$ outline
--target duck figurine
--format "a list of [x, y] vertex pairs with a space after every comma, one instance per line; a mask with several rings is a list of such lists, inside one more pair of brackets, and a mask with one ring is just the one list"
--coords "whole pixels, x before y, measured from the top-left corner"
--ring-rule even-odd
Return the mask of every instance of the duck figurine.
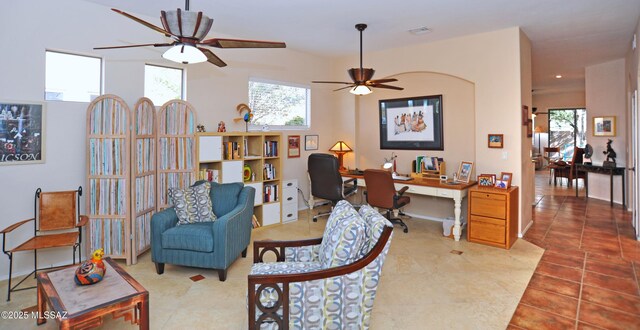
[[104, 255], [104, 250], [102, 248], [95, 250], [92, 254], [92, 258], [84, 262], [79, 266], [75, 272], [74, 281], [79, 285], [89, 285], [94, 284], [102, 280], [106, 271], [106, 268], [102, 258]]

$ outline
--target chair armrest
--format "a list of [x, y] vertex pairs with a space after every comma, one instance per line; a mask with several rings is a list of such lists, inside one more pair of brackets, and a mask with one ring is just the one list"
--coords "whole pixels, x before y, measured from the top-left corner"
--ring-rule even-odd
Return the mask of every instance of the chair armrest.
[[276, 256], [278, 262], [281, 262], [285, 260], [285, 247], [297, 247], [315, 245], [321, 244], [322, 238], [313, 238], [313, 239], [282, 241], [265, 240], [261, 241], [254, 241], [253, 250], [253, 263], [259, 263], [263, 262], [263, 258], [265, 253], [269, 251], [273, 252]]
[[36, 220], [34, 219], [36, 218], [32, 218], [30, 219], [24, 220], [9, 226], [10, 227], [5, 228], [4, 230], [0, 231], [0, 233], [4, 234], [12, 231], [22, 225], [30, 221]]
[[356, 181], [357, 183], [357, 178], [351, 178], [343, 181], [343, 185], [346, 184]]
[[88, 222], [89, 219], [88, 218], [86, 215], [80, 215], [80, 220], [76, 226], [77, 227], [81, 227], [85, 226]]
[[405, 186], [398, 191], [397, 192], [398, 195], [401, 196], [410, 188], [407, 186]]
[[212, 227], [214, 238], [214, 250], [223, 251], [224, 259], [228, 263], [225, 268], [243, 251], [249, 247], [252, 228], [252, 219], [254, 208], [254, 204], [255, 188], [246, 186], [242, 188], [238, 198], [237, 205], [228, 213], [218, 218], [214, 223]]

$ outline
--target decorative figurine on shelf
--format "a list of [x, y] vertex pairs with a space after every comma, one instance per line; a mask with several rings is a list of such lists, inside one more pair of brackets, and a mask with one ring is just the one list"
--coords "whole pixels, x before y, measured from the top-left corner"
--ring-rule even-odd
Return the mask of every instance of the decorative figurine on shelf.
[[225, 125], [224, 121], [220, 121], [218, 125], [217, 131], [220, 132], [226, 132], [226, 123]]
[[104, 255], [104, 250], [101, 248], [94, 251], [91, 259], [84, 262], [79, 266], [75, 272], [74, 281], [79, 285], [89, 285], [94, 284], [102, 280], [106, 272], [106, 268], [102, 259]]
[[247, 111], [246, 112], [242, 117], [234, 118], [234, 122], [238, 122], [242, 119], [245, 123], [245, 128], [248, 133], [248, 123], [252, 120], [253, 116], [252, 111], [249, 107], [249, 106], [243, 103], [242, 103], [237, 106], [237, 111], [241, 116], [243, 111]]
[[616, 153], [611, 146], [612, 140], [608, 139], [606, 150], [602, 153], [606, 155], [606, 159], [603, 163], [603, 167], [616, 167], [616, 162], [615, 157], [616, 159]]
[[197, 127], [197, 132], [206, 132], [205, 127], [203, 124], [198, 124]]

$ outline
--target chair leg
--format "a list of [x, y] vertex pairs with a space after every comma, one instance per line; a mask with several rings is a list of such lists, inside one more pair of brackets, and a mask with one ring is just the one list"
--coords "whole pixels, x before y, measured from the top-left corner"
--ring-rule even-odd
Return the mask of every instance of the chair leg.
[[404, 233], [408, 233], [408, 227], [401, 218], [392, 218], [391, 214], [391, 210], [387, 210], [387, 218], [391, 223], [395, 225], [396, 224], [400, 225], [403, 229], [403, 231]]
[[158, 274], [160, 275], [164, 273], [164, 268], [165, 264], [163, 263], [157, 263], [156, 261], [155, 265], [157, 273]]
[[10, 262], [9, 269], [8, 288], [7, 297], [7, 301], [10, 301], [11, 289], [12, 271], [12, 263], [13, 259], [12, 257], [12, 253], [7, 253]]
[[222, 281], [226, 281], [227, 273], [227, 269], [220, 269], [222, 270], [218, 270], [219, 280]]
[[246, 258], [247, 254], [247, 252], [248, 248], [245, 248], [242, 252], [242, 257], [245, 258]]

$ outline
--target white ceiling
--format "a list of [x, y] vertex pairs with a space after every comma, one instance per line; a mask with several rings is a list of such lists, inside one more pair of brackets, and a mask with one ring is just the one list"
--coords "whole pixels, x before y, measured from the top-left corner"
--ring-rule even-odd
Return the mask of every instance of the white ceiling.
[[[624, 57], [629, 48], [640, 13], [640, 0], [405, 0], [372, 0], [364, 1], [342, 0], [246, 0], [242, 1], [190, 0], [190, 11], [201, 11], [215, 20], [208, 37], [214, 37], [216, 33], [247, 39], [260, 39], [287, 42], [287, 47], [324, 56], [341, 56], [358, 53], [358, 33], [353, 26], [357, 23], [366, 23], [370, 26], [364, 31], [364, 65], [375, 67], [375, 63], [367, 63], [366, 52], [440, 40], [515, 26], [520, 26], [532, 42], [533, 84], [535, 92], [548, 92], [560, 90], [584, 90], [584, 67]], [[159, 26], [160, 10], [184, 9], [184, 0], [131, 1], [127, 0], [86, 0], [92, 2], [119, 9], [132, 14], [159, 18], [148, 21]], [[410, 34], [407, 29], [428, 26], [433, 32], [417, 36]], [[141, 40], [129, 40], [134, 43], [156, 42]], [[556, 79], [555, 74], [562, 74], [564, 78]], [[118, 15], [109, 11], [104, 14]]]

